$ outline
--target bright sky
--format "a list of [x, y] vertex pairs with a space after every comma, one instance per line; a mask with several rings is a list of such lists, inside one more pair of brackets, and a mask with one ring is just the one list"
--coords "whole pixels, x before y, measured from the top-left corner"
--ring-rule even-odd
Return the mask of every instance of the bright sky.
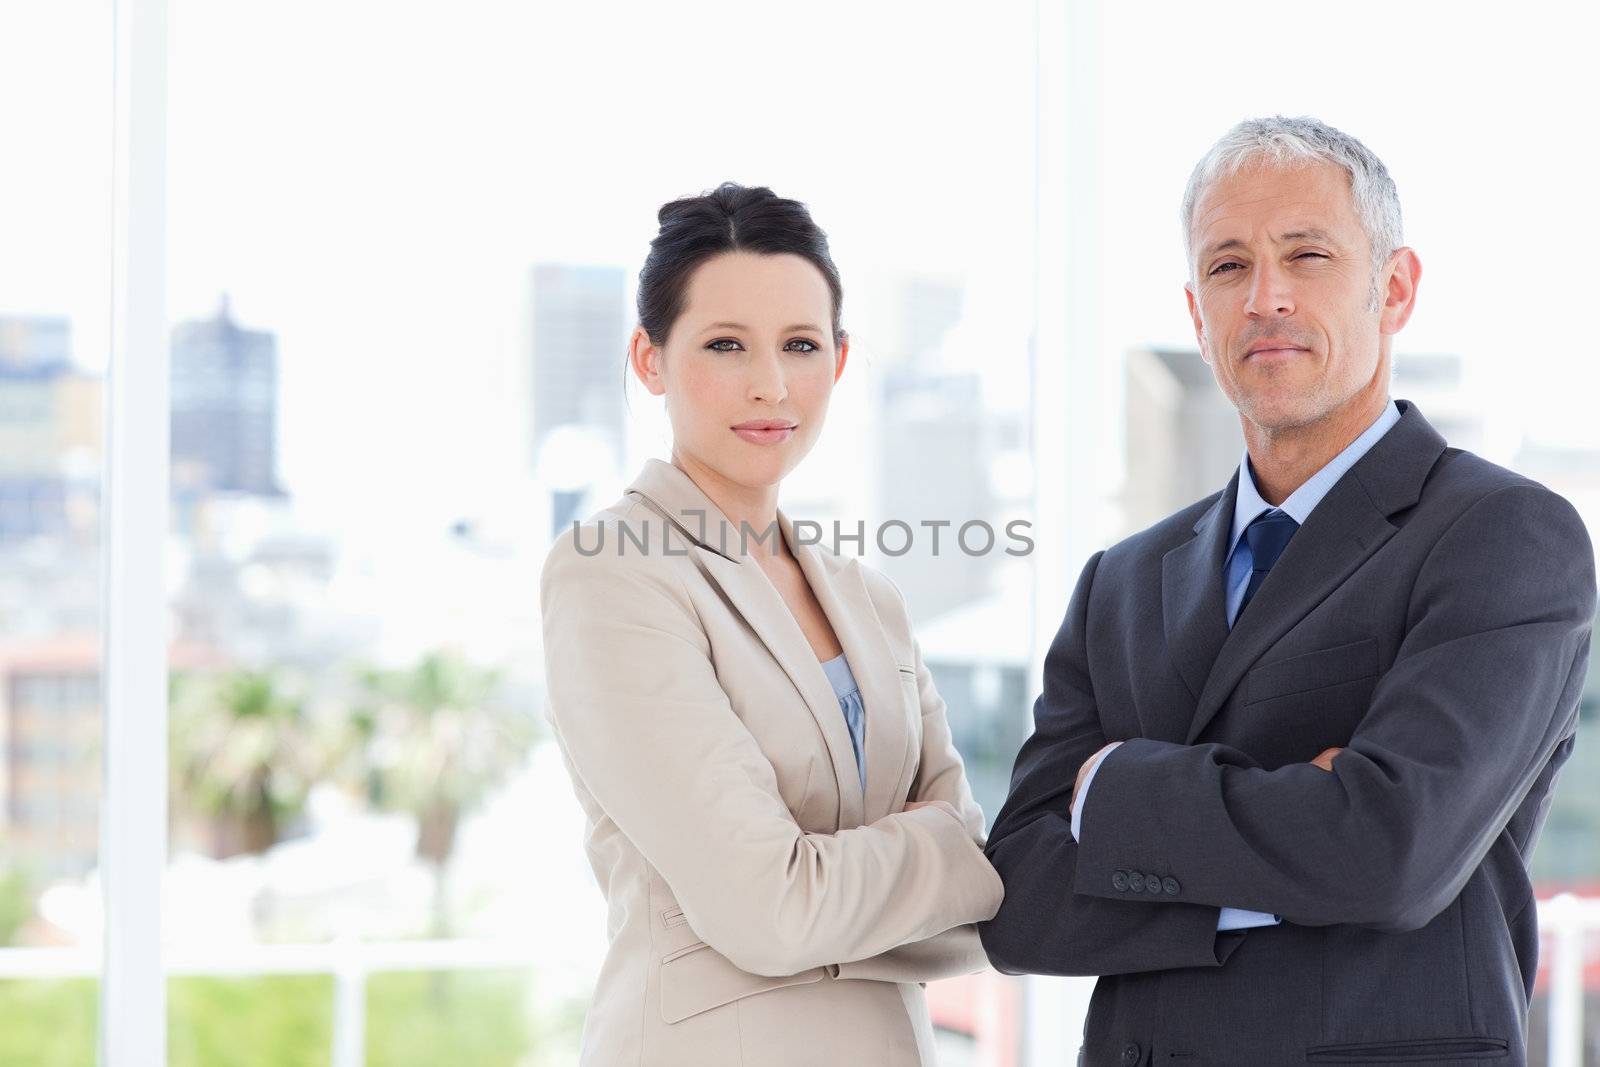
[[[374, 492], [488, 493], [516, 460], [527, 265], [537, 261], [608, 262], [638, 269], [661, 201], [733, 178], [807, 200], [831, 236], [847, 285], [847, 326], [874, 322], [868, 278], [906, 268], [965, 274], [970, 307], [956, 356], [992, 374], [1012, 396], [1022, 381], [1032, 234], [1032, 5], [950, 3], [758, 5], [460, 3], [424, 6], [342, 0], [171, 0], [171, 314], [204, 315], [226, 289], [242, 322], [278, 332], [283, 365], [284, 475], [298, 494], [343, 502], [354, 479]], [[1505, 5], [1232, 3], [1226, 7], [1167, 1], [1106, 7], [1103, 20], [1104, 135], [1100, 143], [1105, 246], [1082, 251], [1102, 264], [1107, 356], [1147, 343], [1190, 344], [1176, 206], [1190, 166], [1225, 127], [1250, 113], [1313, 113], [1361, 137], [1389, 163], [1425, 270], [1419, 309], [1399, 349], [1461, 352], [1494, 414], [1547, 439], [1599, 444], [1600, 344], [1593, 329], [1567, 321], [1593, 291], [1600, 223], [1589, 112], [1600, 93], [1590, 55], [1600, 24], [1595, 8], [1552, 3]], [[43, 0], [0, 9], [0, 310], [70, 313], [80, 360], [95, 364], [106, 338], [110, 0]]]

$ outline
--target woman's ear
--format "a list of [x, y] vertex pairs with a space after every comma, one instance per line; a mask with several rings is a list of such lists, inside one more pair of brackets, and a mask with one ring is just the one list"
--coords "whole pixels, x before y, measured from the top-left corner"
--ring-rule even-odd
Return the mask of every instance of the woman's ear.
[[661, 350], [651, 341], [647, 332], [640, 326], [636, 326], [631, 336], [629, 344], [629, 362], [634, 373], [648, 391], [653, 395], [659, 396], [664, 394], [665, 388], [661, 373]]
[[838, 347], [834, 380], [836, 384], [842, 375], [848, 358], [849, 348], [848, 335], [841, 337]]

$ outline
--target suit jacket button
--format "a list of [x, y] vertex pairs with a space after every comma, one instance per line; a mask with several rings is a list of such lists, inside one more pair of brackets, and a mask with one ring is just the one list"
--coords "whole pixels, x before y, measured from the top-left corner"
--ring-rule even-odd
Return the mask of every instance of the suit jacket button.
[[1128, 881], [1129, 889], [1134, 892], [1141, 892], [1144, 890], [1145, 876], [1140, 872], [1134, 871], [1129, 874]]
[[1118, 869], [1113, 875], [1112, 882], [1115, 889], [1119, 891], [1126, 891], [1129, 886], [1129, 881], [1127, 871]]
[[1180, 891], [1180, 883], [1174, 878], [1169, 876], [1163, 879], [1162, 884], [1162, 888], [1167, 895], [1177, 895]]
[[1140, 1062], [1141, 1050], [1138, 1044], [1129, 1042], [1122, 1051], [1121, 1060], [1125, 1067], [1135, 1067]]

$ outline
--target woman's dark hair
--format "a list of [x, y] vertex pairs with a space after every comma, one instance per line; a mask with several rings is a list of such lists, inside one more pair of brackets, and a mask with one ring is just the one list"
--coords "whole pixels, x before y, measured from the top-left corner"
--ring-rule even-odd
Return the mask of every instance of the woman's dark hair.
[[637, 297], [638, 321], [655, 345], [663, 345], [683, 310], [689, 279], [698, 265], [721, 253], [741, 251], [763, 254], [794, 254], [808, 260], [822, 273], [832, 296], [832, 332], [836, 344], [844, 338], [840, 316], [842, 289], [839, 274], [828, 249], [827, 238], [801, 202], [779, 197], [766, 187], [746, 187], [726, 181], [710, 192], [666, 203], [658, 211], [659, 230], [640, 274]]

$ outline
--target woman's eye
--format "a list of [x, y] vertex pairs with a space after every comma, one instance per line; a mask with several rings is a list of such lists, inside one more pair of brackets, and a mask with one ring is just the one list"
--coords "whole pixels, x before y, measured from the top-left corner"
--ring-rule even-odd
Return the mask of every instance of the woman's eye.
[[708, 343], [706, 347], [719, 352], [730, 352], [738, 350], [740, 346], [738, 342], [730, 339], [719, 339]]
[[797, 345], [801, 345], [806, 346], [797, 350], [804, 352], [811, 352], [819, 350], [819, 345], [807, 339], [797, 338], [790, 341], [786, 347]]

